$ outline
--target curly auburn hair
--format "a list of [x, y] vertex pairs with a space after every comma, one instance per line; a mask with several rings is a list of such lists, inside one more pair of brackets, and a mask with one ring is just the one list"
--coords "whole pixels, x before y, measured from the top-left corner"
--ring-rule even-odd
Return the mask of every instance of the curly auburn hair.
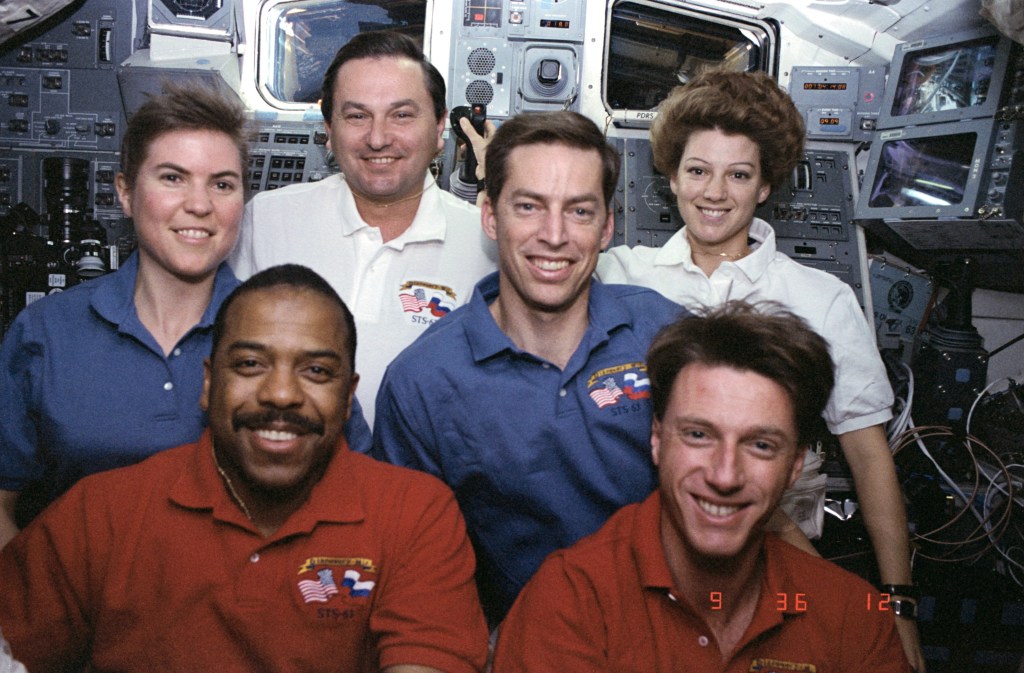
[[761, 175], [773, 190], [780, 187], [790, 175], [803, 154], [805, 128], [803, 120], [788, 94], [768, 74], [761, 72], [745, 73], [712, 68], [703, 72], [685, 85], [674, 88], [658, 108], [658, 113], [651, 130], [651, 142], [655, 168], [669, 177], [677, 171], [687, 141], [694, 131], [717, 129], [727, 134], [738, 134], [749, 138], [759, 147]]

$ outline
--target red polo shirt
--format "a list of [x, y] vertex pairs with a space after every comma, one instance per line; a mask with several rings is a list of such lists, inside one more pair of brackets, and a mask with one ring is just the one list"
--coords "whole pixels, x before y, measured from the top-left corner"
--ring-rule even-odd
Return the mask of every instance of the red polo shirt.
[[709, 594], [706, 605], [690, 606], [674, 588], [662, 548], [660, 532], [661, 501], [657, 491], [641, 504], [627, 506], [614, 515], [601, 530], [568, 549], [551, 554], [521, 594], [502, 625], [494, 663], [494, 673], [562, 673], [608, 671], [619, 673], [676, 673], [680, 671], [739, 673], [801, 671], [811, 673], [910, 673], [890, 612], [878, 612], [879, 596], [867, 582], [829, 562], [807, 554], [770, 535], [763, 545], [765, 572], [754, 616], [731, 658], [725, 663], [714, 636], [701, 616], [730, 597]]
[[138, 465], [86, 478], [21, 533], [0, 554], [0, 626], [15, 655], [33, 673], [77, 669], [87, 662], [95, 671], [376, 671], [395, 664], [421, 664], [452, 673], [469, 673], [482, 669], [487, 653], [487, 632], [475, 590], [473, 554], [452, 492], [434, 478], [353, 454], [342, 444], [306, 503], [269, 538], [262, 537], [231, 499], [213, 464], [208, 432], [199, 442], [163, 452]]

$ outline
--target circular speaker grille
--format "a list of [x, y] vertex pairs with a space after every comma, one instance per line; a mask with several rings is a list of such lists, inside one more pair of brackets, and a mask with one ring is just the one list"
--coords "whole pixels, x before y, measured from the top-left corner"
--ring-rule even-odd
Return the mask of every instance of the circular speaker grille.
[[469, 104], [478, 104], [487, 105], [493, 100], [493, 90], [491, 86], [488, 82], [481, 80], [476, 80], [469, 83], [466, 89], [466, 99]]
[[485, 48], [476, 48], [470, 54], [467, 60], [470, 71], [475, 75], [479, 76], [488, 74], [492, 71], [496, 63], [494, 54], [489, 50]]

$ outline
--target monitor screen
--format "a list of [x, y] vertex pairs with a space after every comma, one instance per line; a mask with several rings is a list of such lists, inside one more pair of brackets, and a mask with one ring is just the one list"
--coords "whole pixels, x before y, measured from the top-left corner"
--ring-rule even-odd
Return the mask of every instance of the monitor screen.
[[869, 194], [868, 205], [872, 208], [883, 208], [909, 206], [950, 206], [959, 204], [963, 201], [978, 138], [977, 132], [895, 139], [883, 142], [873, 182]]
[[993, 36], [959, 44], [945, 45], [913, 52], [906, 56], [899, 74], [891, 113], [895, 117], [981, 106], [988, 98], [995, 61], [997, 37]]

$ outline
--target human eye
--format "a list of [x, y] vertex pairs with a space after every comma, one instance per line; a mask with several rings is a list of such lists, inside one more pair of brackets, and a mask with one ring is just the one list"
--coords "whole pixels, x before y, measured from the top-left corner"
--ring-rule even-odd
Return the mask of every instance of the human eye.
[[695, 446], [701, 446], [709, 444], [712, 441], [710, 436], [704, 429], [693, 427], [689, 427], [681, 429], [680, 434], [684, 442], [687, 444]]
[[167, 171], [160, 174], [160, 180], [169, 184], [177, 184], [183, 181], [182, 176], [178, 172], [174, 171]]
[[739, 181], [746, 181], [751, 178], [751, 174], [746, 171], [733, 171], [733, 178]]
[[214, 187], [217, 191], [226, 192], [230, 193], [236, 190], [238, 186], [234, 181], [230, 180], [219, 180], [214, 183]]
[[257, 358], [248, 356], [240, 356], [231, 361], [230, 367], [232, 371], [243, 376], [253, 376], [262, 372], [264, 368], [262, 364]]
[[526, 201], [520, 201], [513, 204], [513, 209], [517, 212], [527, 214], [534, 212], [537, 209], [534, 203]]
[[325, 383], [335, 378], [335, 371], [333, 367], [320, 363], [311, 363], [305, 367], [303, 372], [307, 379], [315, 383]]

